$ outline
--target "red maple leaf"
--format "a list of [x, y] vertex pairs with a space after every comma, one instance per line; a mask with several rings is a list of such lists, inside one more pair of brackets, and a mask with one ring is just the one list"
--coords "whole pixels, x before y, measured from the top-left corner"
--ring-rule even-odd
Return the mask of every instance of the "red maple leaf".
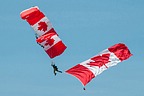
[[50, 45], [50, 46], [53, 45], [54, 41], [54, 40], [55, 39], [51, 38], [47, 40], [46, 41], [45, 46]]
[[104, 65], [107, 66], [105, 64], [109, 62], [109, 58], [110, 54], [109, 53], [105, 54], [101, 55], [103, 56], [98, 55], [100, 56], [96, 56], [90, 59], [94, 61], [95, 62], [91, 62], [88, 64], [92, 67], [93, 66], [98, 66], [99, 68]]
[[39, 22], [38, 25], [38, 30], [40, 30], [41, 32], [41, 30], [45, 32], [47, 29], [48, 25], [44, 22]]

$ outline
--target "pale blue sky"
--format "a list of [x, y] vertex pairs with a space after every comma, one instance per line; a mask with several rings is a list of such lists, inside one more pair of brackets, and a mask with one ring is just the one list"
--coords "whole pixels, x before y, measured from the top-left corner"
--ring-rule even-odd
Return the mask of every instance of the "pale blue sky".
[[[26, 0], [0, 0], [0, 40], [1, 44], [0, 49], [0, 96], [144, 96], [144, 69], [144, 45], [143, 41], [144, 37], [144, 0]], [[55, 58], [54, 60], [59, 69], [63, 71], [63, 74], [59, 74], [56, 76], [53, 75], [53, 70], [50, 64], [50, 59], [44, 51], [35, 41], [34, 32], [28, 23], [20, 18], [20, 12], [33, 6], [38, 6], [40, 9], [50, 20], [60, 37], [67, 46], [66, 51], [62, 55]], [[65, 73], [64, 71], [81, 62], [86, 60], [102, 51], [103, 50], [119, 42], [125, 43], [129, 48], [133, 56], [127, 60], [118, 64], [118, 65], [109, 69], [98, 76], [91, 81], [86, 87], [86, 91], [82, 90], [83, 86], [77, 79], [72, 76]]]

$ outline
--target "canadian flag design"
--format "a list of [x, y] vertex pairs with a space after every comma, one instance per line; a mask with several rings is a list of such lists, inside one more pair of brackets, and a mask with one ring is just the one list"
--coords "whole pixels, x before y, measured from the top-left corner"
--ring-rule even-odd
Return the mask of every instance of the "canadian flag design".
[[66, 71], [68, 73], [74, 76], [79, 79], [84, 86], [89, 82], [95, 77], [103, 72], [103, 71], [108, 69], [108, 68], [116, 65], [120, 62], [122, 62], [122, 61], [127, 59], [132, 55], [129, 50], [125, 44], [120, 43], [118, 44], [113, 45], [115, 46], [110, 47], [107, 49], [103, 51], [97, 55], [77, 65], [73, 67]]
[[59, 35], [52, 33], [48, 33], [50, 34], [46, 34], [40, 37], [36, 40], [38, 44], [39, 43], [42, 47], [43, 46], [44, 49], [47, 54], [48, 54], [50, 58], [54, 58], [54, 57], [58, 56], [63, 53], [66, 48], [66, 47], [58, 36]]
[[37, 6], [33, 7], [32, 7], [21, 12], [20, 14], [21, 18], [27, 21], [34, 30], [36, 32], [37, 36], [41, 36], [47, 33], [52, 33], [52, 32], [56, 34], [56, 33], [53, 28], [51, 23], [47, 17], [41, 12]]
[[38, 39], [36, 40], [38, 44], [42, 46], [47, 54], [48, 54], [50, 58], [53, 58], [63, 53], [66, 48], [67, 48], [58, 36], [58, 35], [52, 26], [52, 25], [48, 18], [41, 12], [37, 6], [33, 7], [32, 7], [21, 12], [20, 15], [22, 19], [27, 21], [34, 30], [36, 32], [36, 36]]
[[45, 34], [51, 30], [52, 29], [52, 25], [47, 17], [45, 17], [43, 18], [39, 21], [33, 25], [32, 26], [32, 27], [39, 37], [40, 36], [41, 36]]

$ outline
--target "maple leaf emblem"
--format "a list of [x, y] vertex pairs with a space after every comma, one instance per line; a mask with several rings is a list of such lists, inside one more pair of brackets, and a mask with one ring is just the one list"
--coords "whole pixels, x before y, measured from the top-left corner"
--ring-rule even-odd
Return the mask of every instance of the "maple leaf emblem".
[[55, 39], [51, 38], [47, 40], [46, 41], [45, 46], [50, 45], [50, 46], [53, 45], [54, 41], [54, 40]]
[[40, 30], [41, 32], [41, 30], [45, 32], [47, 29], [48, 25], [44, 22], [39, 22], [38, 25], [38, 30]]
[[102, 56], [98, 55], [100, 56], [96, 56], [90, 59], [94, 61], [95, 62], [90, 62], [88, 65], [92, 66], [90, 67], [94, 66], [98, 66], [99, 68], [103, 66], [103, 65], [107, 67], [105, 64], [109, 62], [109, 58], [110, 54], [109, 53], [107, 54], [103, 54]]

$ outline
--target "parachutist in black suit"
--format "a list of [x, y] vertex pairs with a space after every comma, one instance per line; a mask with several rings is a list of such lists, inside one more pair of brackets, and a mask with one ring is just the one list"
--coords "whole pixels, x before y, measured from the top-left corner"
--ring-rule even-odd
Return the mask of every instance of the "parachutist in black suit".
[[59, 71], [56, 65], [52, 62], [51, 66], [53, 67], [54, 71], [54, 75], [58, 74], [56, 72], [56, 71], [62, 73], [62, 71]]

